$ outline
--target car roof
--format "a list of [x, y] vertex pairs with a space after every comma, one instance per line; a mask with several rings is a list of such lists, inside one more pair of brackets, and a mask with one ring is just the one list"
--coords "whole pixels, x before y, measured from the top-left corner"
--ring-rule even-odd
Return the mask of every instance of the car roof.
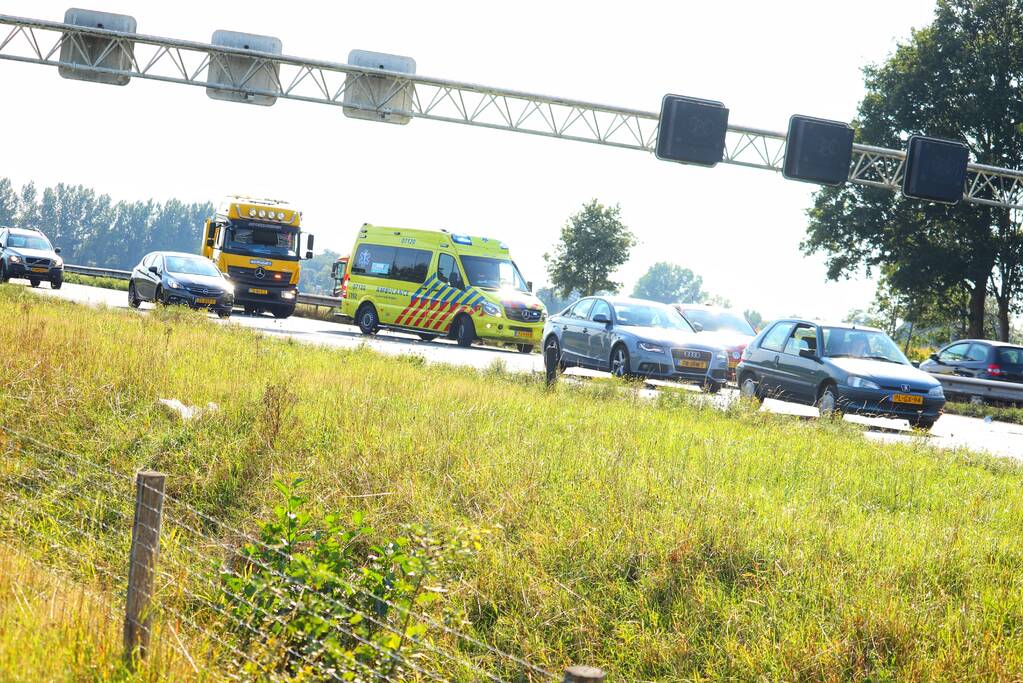
[[802, 318], [782, 318], [773, 322], [771, 326], [778, 322], [787, 322], [811, 325], [841, 329], [856, 330], [872, 332], [879, 332], [883, 333], [883, 330], [870, 326], [845, 322], [837, 322], [817, 320], [810, 320]]
[[157, 254], [165, 256], [189, 257], [194, 258], [204, 259], [206, 258], [198, 254], [192, 253], [181, 252], [171, 251], [153, 251], [148, 255]]
[[587, 298], [600, 298], [605, 300], [614, 305], [645, 305], [670, 306], [670, 304], [645, 299], [612, 295], [607, 296], [601, 295], [594, 295], [591, 297], [584, 297]]
[[734, 308], [708, 304], [696, 303], [679, 303], [673, 305], [679, 308], [690, 309], [697, 309], [716, 312], [728, 312], [742, 314], [739, 310]]
[[[33, 228], [29, 228], [7, 227], [6, 229], [10, 230], [13, 233], [18, 233], [23, 234], [32, 235], [45, 234], [41, 231]], [[0, 229], [5, 229], [5, 226], [0, 226]]]
[[983, 339], [969, 338], [971, 339], [965, 339], [957, 340], [946, 345], [942, 348], [946, 348], [955, 344], [964, 343], [977, 343], [984, 344], [996, 347], [1009, 347], [1018, 348], [1023, 347], [1023, 345], [1000, 341]]

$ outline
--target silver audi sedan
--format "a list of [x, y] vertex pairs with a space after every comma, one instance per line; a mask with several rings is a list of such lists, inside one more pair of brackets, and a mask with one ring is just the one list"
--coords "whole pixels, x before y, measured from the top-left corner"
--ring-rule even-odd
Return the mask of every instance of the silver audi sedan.
[[630, 298], [597, 296], [583, 298], [547, 320], [543, 334], [543, 349], [553, 349], [561, 367], [577, 366], [610, 372], [617, 376], [639, 376], [699, 383], [712, 393], [718, 391], [727, 380], [728, 366], [726, 351], [722, 345], [702, 341], [690, 324], [672, 307], [658, 302]]

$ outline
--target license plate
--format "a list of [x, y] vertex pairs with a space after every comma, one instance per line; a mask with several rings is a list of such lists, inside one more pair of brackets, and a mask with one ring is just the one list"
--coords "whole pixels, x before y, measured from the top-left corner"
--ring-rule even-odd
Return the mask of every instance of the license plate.
[[904, 403], [918, 405], [923, 405], [923, 397], [918, 395], [898, 394], [893, 394], [892, 399], [894, 403]]
[[679, 367], [691, 368], [700, 369], [706, 369], [708, 365], [707, 361], [691, 360], [681, 359], [677, 362]]
[[264, 295], [268, 294], [268, 290], [265, 289], [251, 288], [249, 290], [250, 293], [255, 294]]
[[523, 331], [517, 330], [515, 332], [515, 337], [521, 337], [530, 338], [533, 336], [531, 331], [527, 330]]
[[31, 272], [40, 273], [47, 273], [49, 269], [42, 267], [33, 267], [32, 269], [31, 267]]
[[216, 298], [197, 298], [195, 303], [202, 305], [216, 305]]
[[739, 361], [735, 360], [729, 359], [728, 364], [729, 369], [733, 369], [737, 367]]

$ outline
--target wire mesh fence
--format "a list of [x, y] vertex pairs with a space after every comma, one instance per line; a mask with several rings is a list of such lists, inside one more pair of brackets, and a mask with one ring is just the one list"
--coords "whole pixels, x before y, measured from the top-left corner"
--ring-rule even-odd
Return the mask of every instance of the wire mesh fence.
[[[36, 562], [69, 575], [110, 598], [113, 608], [125, 616], [125, 656], [134, 663], [152, 648], [172, 648], [198, 673], [227, 680], [318, 680], [331, 681], [430, 680], [487, 681], [604, 680], [601, 672], [580, 667], [558, 675], [467, 633], [438, 604], [426, 579], [432, 557], [445, 557], [451, 547], [425, 533], [376, 546], [362, 536], [358, 524], [313, 530], [303, 528], [303, 513], [284, 505], [276, 525], [266, 524], [256, 533], [237, 528], [164, 491], [162, 475], [139, 475], [136, 480], [88, 458], [57, 448], [0, 424], [0, 541], [29, 554]], [[366, 562], [358, 562], [351, 549], [362, 546]]]

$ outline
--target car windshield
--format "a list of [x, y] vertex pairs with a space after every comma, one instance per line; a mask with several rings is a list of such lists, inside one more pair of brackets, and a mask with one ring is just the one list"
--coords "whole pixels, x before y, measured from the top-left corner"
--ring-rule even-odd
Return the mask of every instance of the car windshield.
[[52, 249], [50, 243], [44, 237], [33, 235], [10, 234], [8, 238], [8, 242], [7, 246], [11, 248], [23, 248], [27, 249], [48, 251]]
[[233, 221], [229, 227], [225, 250], [234, 253], [238, 253], [290, 259], [297, 259], [297, 249], [298, 233], [297, 229], [250, 221]]
[[461, 256], [461, 261], [469, 282], [473, 286], [491, 289], [513, 289], [524, 292], [528, 291], [527, 285], [512, 260], [474, 256]]
[[196, 275], [218, 277], [220, 273], [209, 260], [195, 257], [175, 256], [165, 256], [165, 268], [167, 272], [185, 275]]
[[733, 332], [744, 335], [755, 336], [756, 332], [745, 318], [731, 311], [696, 308], [682, 308], [682, 314], [690, 324], [699, 324], [703, 331], [720, 331]]
[[656, 327], [689, 331], [693, 329], [679, 313], [671, 306], [649, 303], [618, 302], [614, 304], [615, 315], [618, 325], [645, 327]]
[[909, 364], [909, 362], [897, 346], [885, 333], [877, 331], [831, 327], [823, 327], [824, 345], [824, 356], [834, 358], [841, 357], [860, 358], [902, 364]]

